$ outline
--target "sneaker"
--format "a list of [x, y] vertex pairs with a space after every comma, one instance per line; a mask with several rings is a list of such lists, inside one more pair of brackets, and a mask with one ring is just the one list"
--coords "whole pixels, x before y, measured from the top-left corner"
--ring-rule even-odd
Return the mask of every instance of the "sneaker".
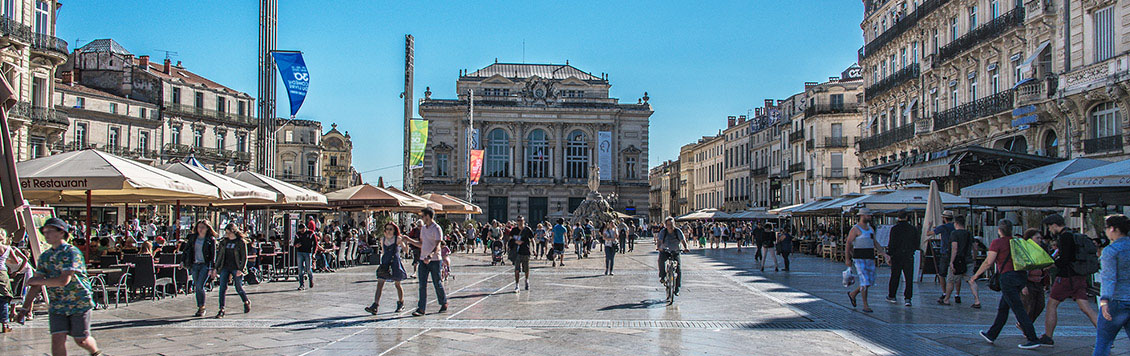
[[1041, 345], [1042, 346], [1050, 347], [1054, 347], [1055, 342], [1052, 338], [1045, 334], [1040, 337], [1038, 341]]
[[890, 303], [894, 304], [898, 302], [897, 301], [896, 299], [891, 297], [887, 297], [885, 300], [889, 303]]
[[370, 313], [372, 315], [377, 315], [378, 313], [378, 305], [376, 304], [371, 305], [371, 306], [364, 308], [365, 311]]
[[986, 332], [984, 331], [979, 331], [979, 335], [990, 344], [993, 344], [995, 340], [994, 338], [990, 338]]
[[516, 284], [514, 290], [515, 293], [518, 293], [520, 291], [520, 287]]
[[957, 304], [961, 304], [961, 297], [959, 296], [955, 296], [954, 298], [954, 302]]
[[908, 307], [912, 306], [912, 304], [911, 299], [907, 298], [909, 299], [905, 299], [904, 304], [904, 306]]
[[421, 310], [417, 309], [411, 314], [414, 316], [421, 316], [425, 315], [425, 312]]
[[529, 284], [527, 280], [524, 285], [526, 291], [527, 289], [527, 292], [530, 288], [529, 289]]
[[1018, 345], [1019, 348], [1024, 349], [1032, 349], [1039, 348], [1041, 345], [1039, 341], [1026, 341], [1025, 343], [1021, 344]]

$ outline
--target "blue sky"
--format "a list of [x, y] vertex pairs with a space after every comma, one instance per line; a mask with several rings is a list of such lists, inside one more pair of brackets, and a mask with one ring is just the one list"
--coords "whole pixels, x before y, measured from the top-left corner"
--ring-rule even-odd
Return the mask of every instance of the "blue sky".
[[[331, 122], [354, 137], [354, 165], [370, 183], [380, 176], [391, 182], [399, 181], [401, 163], [402, 82], [404, 34], [415, 35], [415, 98], [420, 98], [428, 85], [436, 98], [452, 98], [459, 69], [475, 70], [495, 62], [523, 62], [534, 63], [569, 63], [591, 73], [609, 73], [613, 96], [633, 103], [647, 91], [655, 112], [651, 119], [650, 166], [677, 157], [679, 146], [723, 128], [727, 115], [744, 114], [768, 98], [784, 98], [803, 89], [803, 81], [823, 81], [853, 64], [862, 41], [859, 25], [863, 10], [859, 0], [779, 1], [575, 1], [569, 2], [483, 1], [281, 1], [279, 7], [278, 49], [302, 50], [311, 76], [309, 93], [298, 118], [321, 121], [327, 131]], [[190, 70], [254, 96], [256, 86], [258, 1], [68, 1], [60, 8], [57, 34], [74, 48], [97, 38], [113, 38], [136, 55], [147, 54], [160, 61], [168, 50]], [[279, 113], [288, 112], [285, 93], [280, 86]]]

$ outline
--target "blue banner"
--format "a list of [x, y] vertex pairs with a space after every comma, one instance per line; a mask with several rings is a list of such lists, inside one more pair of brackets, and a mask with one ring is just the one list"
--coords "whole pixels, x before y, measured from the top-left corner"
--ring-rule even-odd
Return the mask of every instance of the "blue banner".
[[302, 52], [271, 52], [288, 93], [291, 109], [291, 117], [295, 116], [301, 106], [306, 96], [309, 83], [309, 75], [301, 53]]

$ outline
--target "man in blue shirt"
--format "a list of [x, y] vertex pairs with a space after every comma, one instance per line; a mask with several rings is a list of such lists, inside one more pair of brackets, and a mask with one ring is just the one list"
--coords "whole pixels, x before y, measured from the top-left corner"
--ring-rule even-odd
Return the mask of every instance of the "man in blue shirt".
[[[955, 229], [952, 222], [953, 218], [953, 211], [947, 210], [942, 213], [943, 224], [935, 227], [931, 230], [927, 232], [927, 236], [932, 236], [936, 235], [940, 236], [940, 245], [935, 254], [936, 274], [944, 281], [946, 281], [949, 264], [950, 249], [952, 241], [951, 234]], [[953, 300], [960, 305], [960, 295], [956, 295]], [[944, 293], [938, 300], [943, 301], [947, 298]]]
[[554, 253], [557, 258], [557, 261], [552, 261], [555, 268], [559, 262], [560, 266], [564, 266], [563, 259], [563, 254], [565, 246], [565, 242], [566, 228], [563, 226], [564, 222], [564, 218], [558, 218], [555, 225], [552, 227], [553, 241], [553, 247]]

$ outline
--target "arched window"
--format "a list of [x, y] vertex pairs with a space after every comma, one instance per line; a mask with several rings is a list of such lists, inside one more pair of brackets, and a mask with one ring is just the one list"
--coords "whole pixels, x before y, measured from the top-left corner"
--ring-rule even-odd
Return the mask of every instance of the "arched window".
[[491, 177], [510, 177], [510, 155], [509, 136], [503, 129], [494, 129], [487, 135], [488, 143], [486, 153], [486, 176]]
[[1101, 138], [1115, 136], [1119, 134], [1120, 113], [1118, 107], [1112, 102], [1107, 102], [1098, 105], [1093, 108], [1090, 115], [1091, 131], [1092, 138]]
[[1058, 157], [1058, 138], [1054, 130], [1049, 130], [1045, 135], [1043, 141], [1043, 147], [1044, 155], [1048, 157]]
[[549, 163], [549, 148], [547, 136], [544, 130], [536, 129], [529, 133], [527, 140], [526, 151], [526, 167], [525, 176], [531, 178], [544, 178], [548, 177]]
[[575, 130], [569, 134], [566, 144], [565, 161], [566, 166], [565, 169], [566, 178], [575, 178], [588, 179], [589, 153], [589, 149], [586, 134], [580, 130]]

